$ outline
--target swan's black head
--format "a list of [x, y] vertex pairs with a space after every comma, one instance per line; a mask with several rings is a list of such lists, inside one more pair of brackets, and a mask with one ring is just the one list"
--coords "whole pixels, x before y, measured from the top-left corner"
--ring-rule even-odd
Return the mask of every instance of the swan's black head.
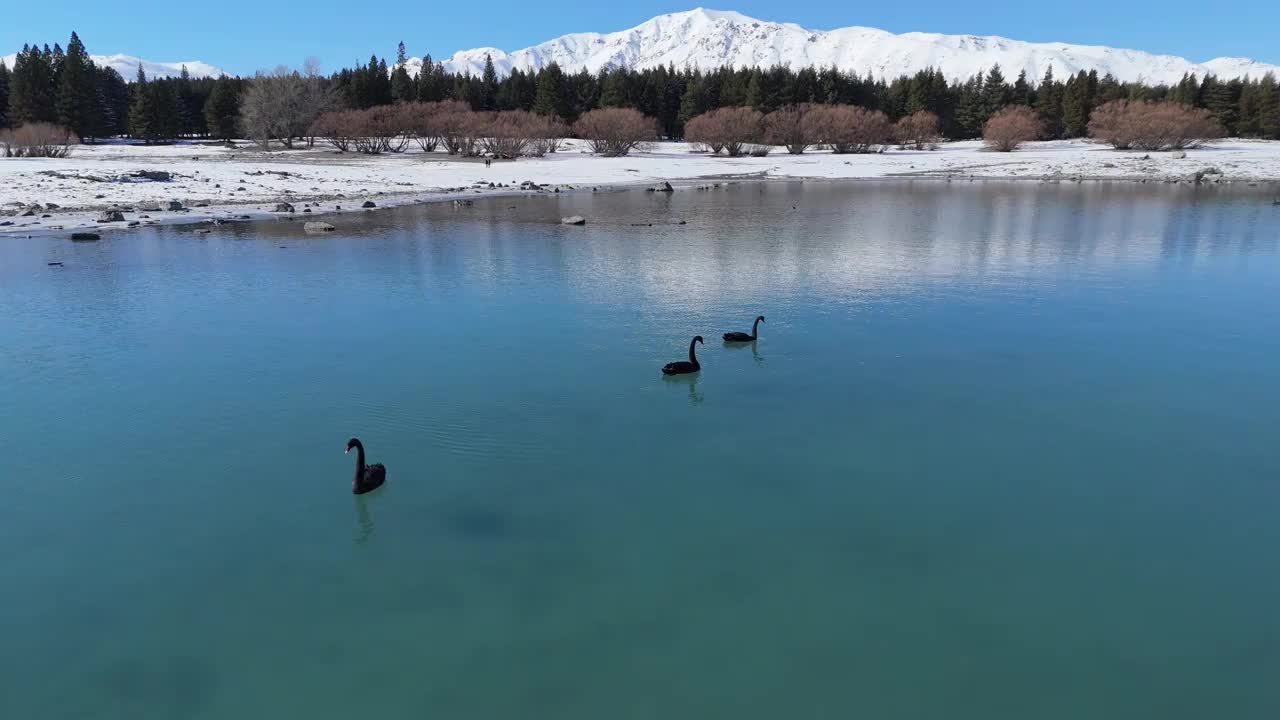
[[361, 443], [359, 439], [352, 437], [348, 442], [346, 446], [346, 452], [350, 452], [354, 448], [358, 448], [362, 447]]
[[760, 322], [764, 322], [766, 318], [762, 315], [761, 315], [756, 318], [756, 321]]
[[693, 342], [699, 343], [703, 343], [704, 342], [702, 336], [696, 336], [693, 338]]

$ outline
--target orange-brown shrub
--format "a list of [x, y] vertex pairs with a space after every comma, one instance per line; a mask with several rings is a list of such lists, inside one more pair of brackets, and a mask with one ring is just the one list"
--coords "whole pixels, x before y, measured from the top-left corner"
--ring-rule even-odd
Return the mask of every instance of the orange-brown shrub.
[[885, 113], [851, 105], [823, 105], [813, 107], [808, 114], [817, 142], [831, 146], [832, 152], [839, 154], [879, 152], [892, 139], [892, 126]]
[[27, 123], [15, 129], [0, 130], [0, 144], [3, 148], [3, 157], [54, 158], [65, 158], [71, 153], [72, 146], [80, 142], [76, 134], [63, 127], [47, 123]]
[[573, 130], [581, 138], [587, 141], [593, 152], [609, 157], [625, 156], [631, 151], [640, 148], [658, 137], [657, 125], [653, 118], [647, 117], [634, 109], [624, 108], [605, 108], [590, 111], [582, 115], [574, 125]]
[[1118, 150], [1133, 149], [1153, 151], [1194, 148], [1224, 136], [1224, 130], [1207, 110], [1194, 108], [1168, 101], [1160, 102], [1141, 100], [1115, 100], [1100, 106], [1092, 112], [1088, 126], [1089, 137], [1107, 144]]
[[454, 113], [471, 113], [470, 108], [465, 102], [454, 100], [430, 102], [412, 102], [397, 104], [397, 109], [404, 117], [403, 124], [409, 134], [424, 152], [434, 152], [442, 141], [442, 116]]
[[806, 104], [783, 107], [764, 116], [764, 135], [766, 143], [785, 147], [790, 154], [801, 154], [816, 142], [817, 135], [810, 112], [811, 106]]
[[569, 128], [559, 117], [539, 115], [534, 114], [530, 120], [531, 128], [531, 141], [527, 154], [538, 157], [557, 151], [570, 133]]
[[894, 135], [901, 149], [930, 150], [937, 150], [942, 138], [939, 119], [937, 115], [929, 111], [921, 110], [910, 115], [900, 118], [894, 127]]
[[349, 151], [354, 137], [362, 131], [362, 122], [359, 111], [336, 111], [323, 113], [312, 123], [307, 131], [308, 137], [319, 138], [341, 152]]
[[722, 107], [692, 118], [685, 124], [685, 139], [690, 142], [707, 146], [716, 154], [722, 149], [731, 157], [740, 156], [745, 151], [756, 150], [754, 146], [764, 141], [764, 130], [763, 115], [754, 109], [746, 107]]
[[1010, 152], [1016, 149], [1021, 143], [1037, 139], [1042, 134], [1042, 123], [1039, 117], [1031, 108], [1020, 105], [1009, 105], [994, 113], [984, 126], [983, 137], [986, 146], [990, 149], [1003, 152]]

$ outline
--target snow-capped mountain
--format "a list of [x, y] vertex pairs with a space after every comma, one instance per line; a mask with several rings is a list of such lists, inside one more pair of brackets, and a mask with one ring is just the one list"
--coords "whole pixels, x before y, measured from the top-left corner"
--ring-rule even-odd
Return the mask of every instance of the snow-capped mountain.
[[[100, 67], [112, 67], [126, 80], [131, 81], [136, 78], [139, 65], [141, 64], [148, 78], [176, 77], [180, 75], [182, 68], [186, 67], [191, 77], [219, 77], [224, 72], [219, 68], [201, 61], [171, 62], [155, 62], [124, 54], [112, 55], [89, 55], [93, 62]], [[0, 58], [11, 71], [14, 66], [16, 54], [10, 54]]]
[[[670, 64], [678, 68], [749, 67], [753, 66], [830, 67], [890, 79], [931, 67], [939, 68], [951, 79], [964, 79], [998, 64], [1010, 80], [1023, 70], [1037, 81], [1051, 64], [1057, 78], [1091, 68], [1125, 81], [1142, 80], [1149, 83], [1176, 83], [1185, 73], [1214, 74], [1222, 78], [1280, 73], [1280, 67], [1244, 58], [1219, 58], [1197, 64], [1180, 57], [1099, 46], [1025, 42], [993, 36], [949, 35], [916, 32], [897, 34], [873, 28], [855, 26], [828, 31], [806, 29], [796, 24], [760, 21], [735, 12], [700, 9], [659, 16], [630, 29], [611, 33], [575, 33], [509, 53], [492, 47], [460, 51], [442, 63], [449, 71], [480, 73], [489, 54], [499, 74], [509, 73], [512, 68], [539, 69], [554, 61], [568, 72], [624, 66], [640, 69]], [[421, 61], [415, 61], [409, 68], [415, 74]]]

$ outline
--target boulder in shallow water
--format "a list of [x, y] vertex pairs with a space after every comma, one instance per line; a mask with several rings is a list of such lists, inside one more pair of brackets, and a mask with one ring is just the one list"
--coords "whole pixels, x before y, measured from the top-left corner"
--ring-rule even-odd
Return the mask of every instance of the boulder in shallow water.
[[361, 207], [367, 209], [375, 208], [377, 204], [372, 201], [366, 201], [362, 203]]
[[304, 226], [305, 233], [320, 233], [331, 232], [337, 229], [335, 226], [326, 222], [313, 221], [311, 222], [306, 222]]
[[274, 212], [281, 213], [294, 213], [294, 206], [289, 203], [285, 202], [280, 202], [275, 207]]
[[561, 218], [561, 224], [566, 225], [585, 225], [586, 221], [584, 217], [575, 215], [576, 216], [572, 216]]
[[664, 181], [648, 188], [647, 189], [648, 192], [674, 192], [673, 188], [669, 182]]
[[118, 210], [107, 210], [99, 213], [96, 221], [100, 223], [117, 222], [122, 222], [125, 220], [122, 212]]

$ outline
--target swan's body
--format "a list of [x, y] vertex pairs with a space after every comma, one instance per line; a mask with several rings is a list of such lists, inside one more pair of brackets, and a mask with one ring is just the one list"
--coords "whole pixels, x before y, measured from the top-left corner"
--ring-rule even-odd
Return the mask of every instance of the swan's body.
[[765, 320], [764, 316], [758, 316], [753, 323], [752, 332], [749, 334], [742, 332], [730, 332], [723, 335], [724, 342], [752, 342], [756, 340], [758, 336], [758, 324]]
[[365, 455], [362, 443], [356, 438], [351, 438], [347, 445], [347, 454], [354, 448], [358, 451], [352, 489], [353, 494], [364, 494], [376, 489], [384, 484], [386, 477], [386, 467], [380, 463], [365, 465]]
[[663, 375], [673, 375], [693, 373], [700, 371], [700, 365], [695, 354], [695, 344], [703, 342], [702, 336], [697, 336], [692, 339], [689, 348], [689, 361], [678, 361], [666, 364], [662, 369]]

